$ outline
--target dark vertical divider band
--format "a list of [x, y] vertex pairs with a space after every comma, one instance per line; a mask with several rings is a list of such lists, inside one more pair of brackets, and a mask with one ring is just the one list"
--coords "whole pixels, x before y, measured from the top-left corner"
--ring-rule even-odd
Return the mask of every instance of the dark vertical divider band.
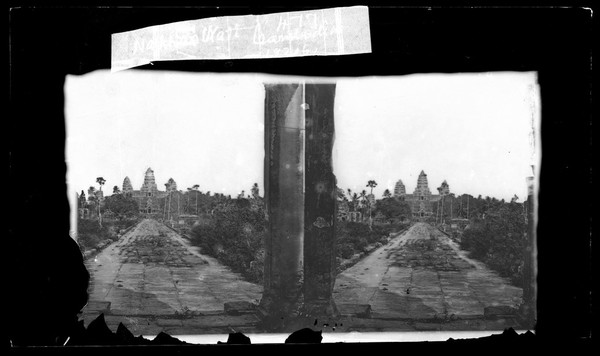
[[304, 209], [302, 159], [304, 142], [303, 138], [302, 87], [298, 84], [265, 84], [265, 91], [265, 182], [265, 195], [269, 224], [268, 232], [265, 243], [265, 261], [264, 290], [259, 309], [267, 319], [279, 320], [280, 317], [290, 315], [300, 306], [302, 294], [302, 269], [303, 213]]
[[335, 132], [334, 127], [334, 112], [335, 84], [306, 84], [305, 92], [306, 140], [305, 160], [304, 253], [304, 297], [305, 309], [309, 314], [320, 315], [336, 315], [337, 311], [332, 298], [332, 294], [335, 281], [335, 227], [336, 181], [333, 171], [332, 152]]

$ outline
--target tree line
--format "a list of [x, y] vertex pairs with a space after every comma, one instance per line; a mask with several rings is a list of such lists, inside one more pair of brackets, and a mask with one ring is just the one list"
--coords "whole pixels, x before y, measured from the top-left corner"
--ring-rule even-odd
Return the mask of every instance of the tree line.
[[[121, 191], [119, 187], [115, 185], [110, 196], [104, 196], [103, 187], [107, 181], [102, 177], [95, 179], [99, 187], [90, 186], [87, 191], [87, 197], [83, 190], [77, 194], [78, 209], [87, 209], [89, 215], [80, 217], [96, 220], [101, 228], [104, 219], [107, 215], [111, 218], [119, 220], [138, 219], [143, 210], [138, 201], [132, 196]], [[195, 184], [184, 191], [178, 190], [175, 182], [171, 177], [165, 184], [166, 191], [164, 197], [156, 198], [161, 211], [157, 214], [164, 220], [172, 220], [184, 215], [192, 215], [211, 214], [215, 208], [226, 201], [234, 199], [231, 195], [227, 195], [220, 193], [204, 192], [199, 189], [201, 185]], [[243, 189], [235, 198], [253, 198], [259, 197], [258, 183], [254, 183], [248, 196]]]

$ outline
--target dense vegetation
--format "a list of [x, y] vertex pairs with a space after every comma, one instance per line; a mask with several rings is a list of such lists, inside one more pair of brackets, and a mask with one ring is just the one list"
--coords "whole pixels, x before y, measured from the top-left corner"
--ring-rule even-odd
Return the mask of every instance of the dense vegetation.
[[412, 210], [410, 206], [407, 202], [396, 199], [392, 197], [385, 197], [382, 199], [377, 201], [375, 210], [377, 214], [383, 217], [386, 222], [404, 222], [409, 221], [412, 217]]
[[258, 283], [262, 282], [264, 259], [263, 239], [266, 232], [267, 223], [261, 198], [253, 199], [239, 198], [237, 199], [226, 199], [214, 208], [211, 215], [207, 214], [201, 217], [199, 224], [193, 227], [191, 232], [192, 238], [192, 243], [200, 247], [204, 253], [215, 257], [234, 271], [242, 274], [246, 279]]
[[82, 252], [84, 253], [93, 249], [100, 249], [104, 247], [109, 243], [117, 240], [125, 230], [137, 223], [137, 219], [124, 219], [120, 220], [114, 219], [104, 219], [101, 227], [97, 220], [95, 220], [78, 218], [77, 235], [77, 241]]
[[[114, 190], [113, 195], [106, 197], [101, 205], [94, 190], [91, 186], [89, 192], [91, 199], [87, 200], [83, 191], [78, 197], [78, 208], [87, 209], [90, 213], [88, 219], [78, 214], [77, 231], [77, 241], [83, 253], [101, 249], [110, 243], [117, 240], [121, 236], [124, 231], [137, 223], [139, 215], [137, 202], [133, 198], [125, 196]], [[98, 182], [105, 182], [99, 178]], [[100, 213], [102, 218], [97, 218]]]
[[485, 207], [485, 212], [472, 219], [469, 227], [463, 232], [460, 245], [462, 249], [470, 251], [470, 256], [483, 262], [492, 269], [498, 272], [501, 276], [509, 278], [514, 285], [522, 287], [524, 253], [527, 241], [525, 234], [527, 225], [525, 219], [523, 205], [514, 201], [509, 203], [489, 200]]

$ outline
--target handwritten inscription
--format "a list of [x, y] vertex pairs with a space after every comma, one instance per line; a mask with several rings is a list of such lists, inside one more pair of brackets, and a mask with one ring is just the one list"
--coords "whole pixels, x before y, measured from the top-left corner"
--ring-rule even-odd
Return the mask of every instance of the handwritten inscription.
[[338, 55], [370, 52], [370, 38], [367, 7], [354, 7], [260, 15], [225, 17], [186, 21], [150, 27], [128, 32], [113, 34], [113, 71], [131, 67], [148, 60], [211, 59], [269, 58], [276, 57], [318, 55]]

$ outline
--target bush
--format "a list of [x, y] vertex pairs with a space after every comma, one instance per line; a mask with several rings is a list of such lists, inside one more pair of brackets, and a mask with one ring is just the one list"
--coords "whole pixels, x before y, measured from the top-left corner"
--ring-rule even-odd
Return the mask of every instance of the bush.
[[111, 238], [109, 226], [105, 224], [100, 228], [98, 221], [94, 220], [79, 219], [77, 229], [77, 242], [79, 245], [81, 250], [84, 251], [94, 248], [103, 241]]
[[338, 246], [338, 256], [344, 259], [348, 259], [352, 257], [354, 255], [355, 251], [353, 245], [348, 243], [344, 243]]
[[514, 285], [521, 286], [522, 282], [523, 255], [526, 244], [525, 232], [526, 226], [522, 213], [522, 204], [512, 203], [499, 203], [488, 208], [486, 218], [471, 223], [470, 228], [464, 231], [460, 244], [461, 248], [469, 251], [470, 257], [480, 260], [490, 268], [498, 272], [501, 276], [509, 278]]
[[138, 220], [136, 219], [130, 219], [116, 220], [110, 219], [104, 220], [101, 228], [97, 220], [83, 219], [78, 219], [77, 243], [78, 243], [82, 252], [95, 248], [102, 248], [107, 246], [106, 240], [116, 241], [119, 237], [119, 233], [121, 233], [128, 228], [137, 224]]
[[486, 236], [487, 232], [484, 226], [478, 224], [464, 231], [461, 241], [461, 247], [469, 252], [470, 257], [477, 259], [483, 259], [487, 254], [489, 250], [490, 246], [490, 240]]
[[191, 240], [193, 244], [199, 246], [203, 252], [216, 258], [236, 272], [240, 273], [247, 279], [256, 283], [262, 283], [264, 251], [263, 242], [267, 224], [263, 208], [251, 204], [246, 198], [228, 201], [217, 207], [210, 218], [205, 217], [202, 222], [192, 228], [191, 233]]

